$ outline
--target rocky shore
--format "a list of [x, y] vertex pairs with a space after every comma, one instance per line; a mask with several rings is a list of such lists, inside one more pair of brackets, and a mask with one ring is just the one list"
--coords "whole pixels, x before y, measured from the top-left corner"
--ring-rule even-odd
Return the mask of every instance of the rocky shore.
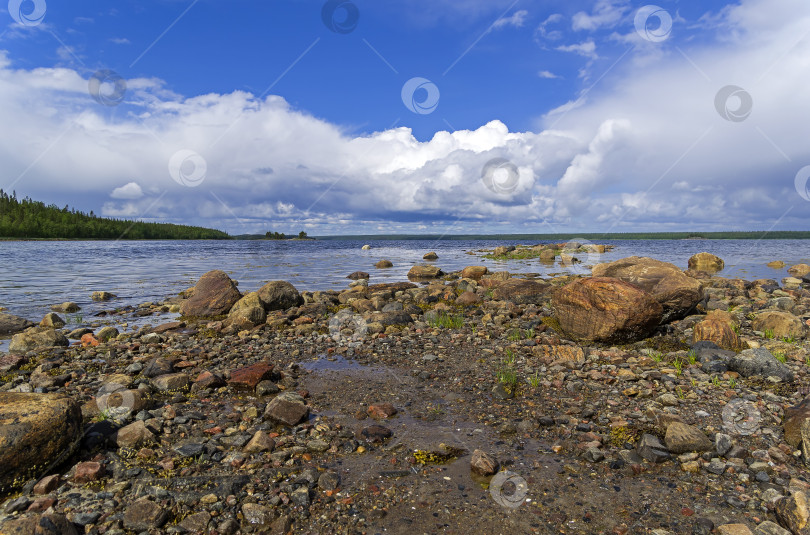
[[[409, 282], [374, 284], [369, 273], [351, 273], [345, 291], [302, 291], [280, 280], [244, 295], [224, 271], [209, 272], [183, 294], [127, 312], [158, 320], [134, 333], [114, 328], [66, 330], [62, 313], [76, 310], [71, 302], [58, 305], [38, 324], [0, 312], [0, 335], [13, 335], [8, 355], [0, 354], [0, 534], [285, 533], [504, 533], [810, 535], [810, 397], [810, 266], [799, 264], [782, 281], [728, 279], [717, 276], [723, 260], [705, 252], [688, 259], [688, 271], [650, 258], [633, 257], [594, 266], [591, 273], [543, 279], [471, 266], [459, 272], [442, 273], [440, 251], [409, 272]], [[560, 246], [554, 252], [562, 264], [574, 262]], [[182, 314], [177, 321], [159, 320], [169, 310]], [[577, 245], [580, 257], [593, 249]]]

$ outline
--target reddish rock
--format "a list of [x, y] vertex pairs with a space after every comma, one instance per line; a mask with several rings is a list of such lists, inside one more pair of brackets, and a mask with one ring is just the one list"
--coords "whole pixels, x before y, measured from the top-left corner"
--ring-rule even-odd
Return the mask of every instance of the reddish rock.
[[556, 291], [553, 296], [552, 303], [560, 327], [565, 334], [578, 341], [590, 341], [611, 343], [618, 342], [629, 342], [644, 338], [662, 321], [663, 306], [649, 294], [637, 286], [618, 279], [603, 277], [593, 277], [577, 280]]
[[57, 489], [61, 483], [61, 479], [59, 474], [54, 474], [43, 478], [34, 486], [33, 491], [35, 495], [42, 495], [47, 494]]
[[198, 282], [191, 298], [181, 305], [181, 315], [195, 317], [212, 317], [226, 314], [241, 297], [235, 282], [224, 272], [219, 270], [214, 270], [203, 275]]
[[87, 333], [82, 336], [80, 340], [82, 345], [82, 347], [86, 347], [90, 346], [95, 347], [99, 345], [100, 343], [95, 337], [92, 333]]
[[27, 512], [31, 512], [35, 513], [39, 512], [43, 512], [57, 504], [58, 500], [52, 496], [43, 496], [36, 499], [31, 503], [27, 509]]
[[105, 467], [100, 463], [90, 461], [92, 462], [83, 462], [76, 465], [75, 472], [73, 479], [76, 483], [85, 483], [99, 480], [105, 475]]
[[4, 355], [0, 357], [0, 372], [4, 372], [16, 369], [28, 362], [28, 360], [25, 356], [19, 355]]
[[388, 403], [381, 403], [379, 404], [373, 404], [369, 406], [367, 411], [369, 415], [373, 418], [378, 419], [387, 419], [392, 417], [397, 414], [397, 410], [392, 404]]
[[255, 390], [258, 383], [271, 378], [273, 374], [273, 365], [263, 363], [259, 363], [254, 365], [239, 369], [231, 372], [231, 377], [228, 383], [235, 388], [242, 388], [251, 390]]
[[209, 371], [203, 371], [197, 378], [192, 386], [192, 391], [209, 388], [218, 388], [226, 385], [225, 381], [220, 376]]

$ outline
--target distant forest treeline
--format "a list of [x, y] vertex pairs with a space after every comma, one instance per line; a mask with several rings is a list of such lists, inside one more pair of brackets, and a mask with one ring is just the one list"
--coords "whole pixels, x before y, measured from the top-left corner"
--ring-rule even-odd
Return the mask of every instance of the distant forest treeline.
[[361, 241], [384, 240], [482, 240], [539, 242], [550, 241], [555, 243], [578, 239], [601, 243], [600, 240], [668, 240], [693, 239], [810, 239], [810, 231], [727, 231], [725, 232], [631, 232], [627, 233], [531, 234], [488, 234], [450, 235], [367, 235], [317, 236], [317, 240], [350, 240]]
[[182, 225], [140, 222], [96, 217], [92, 211], [88, 214], [67, 207], [59, 208], [55, 205], [49, 205], [27, 198], [18, 201], [14, 192], [10, 195], [0, 190], [0, 238], [37, 239], [122, 239], [131, 240], [154, 239], [181, 239], [185, 240], [204, 239], [231, 239], [228, 234], [218, 230]]

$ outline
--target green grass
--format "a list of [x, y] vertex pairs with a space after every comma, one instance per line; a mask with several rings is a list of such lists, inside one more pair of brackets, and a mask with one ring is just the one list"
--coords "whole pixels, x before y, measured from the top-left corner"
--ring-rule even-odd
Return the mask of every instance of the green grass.
[[510, 367], [514, 366], [515, 363], [517, 358], [516, 354], [509, 348], [505, 349], [506, 356], [504, 360], [505, 364]]
[[774, 331], [770, 329], [765, 329], [763, 332], [763, 337], [767, 339], [771, 339], [775, 338]]
[[810, 366], [810, 355], [809, 355], [805, 357], [805, 364], [808, 366]]
[[681, 376], [683, 372], [683, 362], [678, 358], [677, 357], [673, 363], [674, 368], [675, 366], [677, 376]]
[[65, 316], [65, 321], [67, 325], [80, 325], [83, 321], [83, 315], [78, 313], [72, 313], [74, 314], [66, 313]]
[[696, 364], [697, 355], [696, 351], [690, 349], [688, 353], [687, 354], [688, 361], [690, 365], [692, 365]]
[[783, 341], [786, 343], [793, 344], [797, 343], [795, 338], [791, 336], [786, 336], [788, 337], [783, 337]]
[[720, 385], [720, 381], [719, 377], [715, 375], [712, 379], [711, 381], [714, 386], [719, 387]]
[[774, 351], [772, 354], [778, 361], [782, 363], [786, 363], [786, 355], [782, 352], [778, 351]]
[[431, 327], [438, 328], [458, 329], [464, 326], [463, 316], [457, 315], [452, 315], [442, 312], [434, 319], [428, 321], [428, 323]]
[[506, 356], [504, 357], [503, 364], [496, 373], [496, 377], [497, 381], [504, 385], [513, 393], [516, 389], [518, 382], [517, 372], [514, 367], [518, 356], [510, 349], [508, 347], [505, 351]]
[[650, 358], [656, 362], [660, 362], [663, 360], [663, 356], [661, 352], [655, 351], [649, 353]]
[[513, 341], [517, 341], [521, 340], [521, 334], [519, 330], [517, 329], [513, 329], [515, 330], [510, 331], [507, 337], [508, 340]]
[[732, 389], [736, 388], [737, 384], [736, 378], [732, 377], [730, 377], [728, 382], [729, 388]]
[[538, 387], [540, 383], [540, 379], [541, 379], [537, 372], [536, 372], [531, 376], [529, 378], [529, 382], [533, 389]]

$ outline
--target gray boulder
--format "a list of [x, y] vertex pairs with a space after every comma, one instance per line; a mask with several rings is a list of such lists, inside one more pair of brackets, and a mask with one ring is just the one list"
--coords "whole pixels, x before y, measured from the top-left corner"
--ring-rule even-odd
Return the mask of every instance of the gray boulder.
[[791, 382], [794, 378], [792, 371], [784, 364], [779, 361], [772, 355], [770, 351], [764, 348], [758, 348], [754, 349], [748, 349], [730, 358], [728, 365], [731, 370], [739, 373], [744, 377], [755, 375], [766, 377], [773, 376], [778, 377], [784, 381]]

